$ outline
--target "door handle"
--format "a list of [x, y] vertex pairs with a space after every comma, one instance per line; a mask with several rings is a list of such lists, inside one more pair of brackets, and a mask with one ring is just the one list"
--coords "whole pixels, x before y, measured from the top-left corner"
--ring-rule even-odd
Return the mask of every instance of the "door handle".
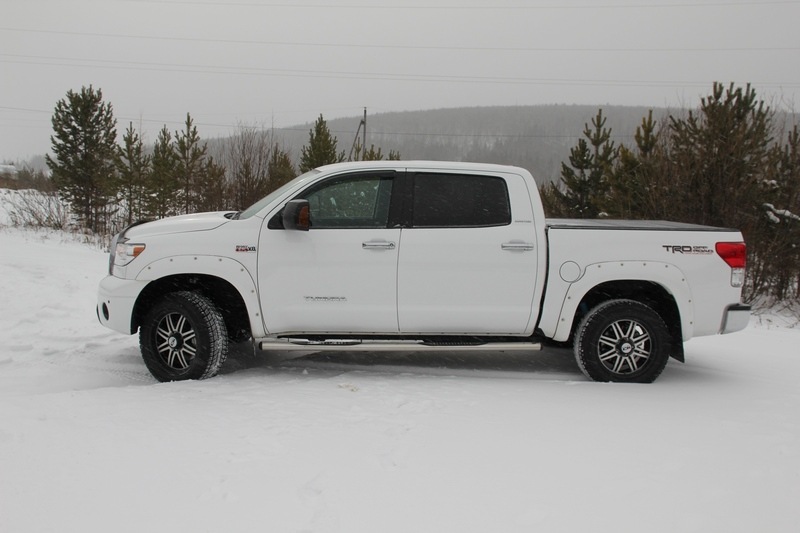
[[396, 246], [394, 242], [384, 241], [368, 241], [362, 243], [362, 249], [373, 250], [393, 250]]
[[521, 241], [511, 241], [506, 243], [502, 243], [501, 246], [502, 250], [513, 251], [530, 251], [534, 250], [534, 246], [532, 243], [528, 243]]

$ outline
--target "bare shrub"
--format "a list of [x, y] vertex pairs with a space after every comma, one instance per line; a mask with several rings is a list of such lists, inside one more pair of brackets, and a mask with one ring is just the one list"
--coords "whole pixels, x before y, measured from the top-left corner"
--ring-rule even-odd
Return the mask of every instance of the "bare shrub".
[[68, 204], [62, 199], [58, 193], [48, 193], [30, 189], [25, 190], [7, 191], [3, 198], [4, 207], [10, 225], [25, 227], [39, 227], [64, 230], [72, 228], [73, 223]]

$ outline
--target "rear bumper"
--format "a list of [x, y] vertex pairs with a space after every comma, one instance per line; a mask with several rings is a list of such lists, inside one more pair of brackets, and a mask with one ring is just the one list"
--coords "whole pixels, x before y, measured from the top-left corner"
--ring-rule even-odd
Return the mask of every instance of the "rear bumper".
[[728, 307], [725, 312], [720, 333], [723, 334], [731, 333], [745, 329], [749, 322], [751, 314], [751, 306], [742, 304], [735, 304]]

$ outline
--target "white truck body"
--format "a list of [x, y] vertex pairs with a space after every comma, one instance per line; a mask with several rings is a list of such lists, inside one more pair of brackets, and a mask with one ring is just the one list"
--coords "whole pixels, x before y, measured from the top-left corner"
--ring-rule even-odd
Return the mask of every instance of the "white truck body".
[[[228, 337], [250, 336], [262, 347], [306, 346], [351, 348], [366, 341], [388, 345], [416, 342], [420, 345], [477, 346], [495, 340], [501, 349], [513, 349], [514, 343], [547, 340], [569, 343], [589, 309], [610, 300], [640, 302], [656, 310], [670, 331], [669, 355], [682, 360], [682, 342], [696, 336], [731, 332], [746, 327], [750, 309], [740, 303], [743, 261], [734, 264], [719, 255], [716, 243], [728, 243], [740, 256], [745, 248], [739, 231], [665, 222], [545, 220], [535, 181], [524, 168], [464, 163], [387, 161], [329, 165], [303, 175], [242, 213], [206, 213], [175, 217], [133, 226], [116, 237], [108, 276], [99, 284], [98, 317], [105, 326], [126, 334], [136, 333], [164, 294], [198, 292], [223, 316]], [[293, 229], [286, 217], [290, 202], [298, 204], [299, 215], [309, 226]], [[163, 335], [163, 343], [183, 344], [180, 337]], [[179, 372], [166, 375], [166, 379], [182, 379]]]

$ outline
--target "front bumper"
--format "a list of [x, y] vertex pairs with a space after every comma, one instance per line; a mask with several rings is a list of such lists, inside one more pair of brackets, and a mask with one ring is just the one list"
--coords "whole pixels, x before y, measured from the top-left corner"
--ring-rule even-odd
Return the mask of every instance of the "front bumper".
[[724, 334], [731, 333], [745, 329], [749, 322], [751, 314], [751, 306], [742, 304], [735, 304], [728, 307], [723, 317], [722, 327], [719, 333]]
[[98, 289], [97, 310], [97, 315], [101, 324], [115, 331], [128, 334], [132, 334], [136, 332], [133, 326], [133, 312], [135, 304], [139, 295], [148, 282], [144, 281], [122, 279], [112, 276], [107, 276], [101, 281]]

